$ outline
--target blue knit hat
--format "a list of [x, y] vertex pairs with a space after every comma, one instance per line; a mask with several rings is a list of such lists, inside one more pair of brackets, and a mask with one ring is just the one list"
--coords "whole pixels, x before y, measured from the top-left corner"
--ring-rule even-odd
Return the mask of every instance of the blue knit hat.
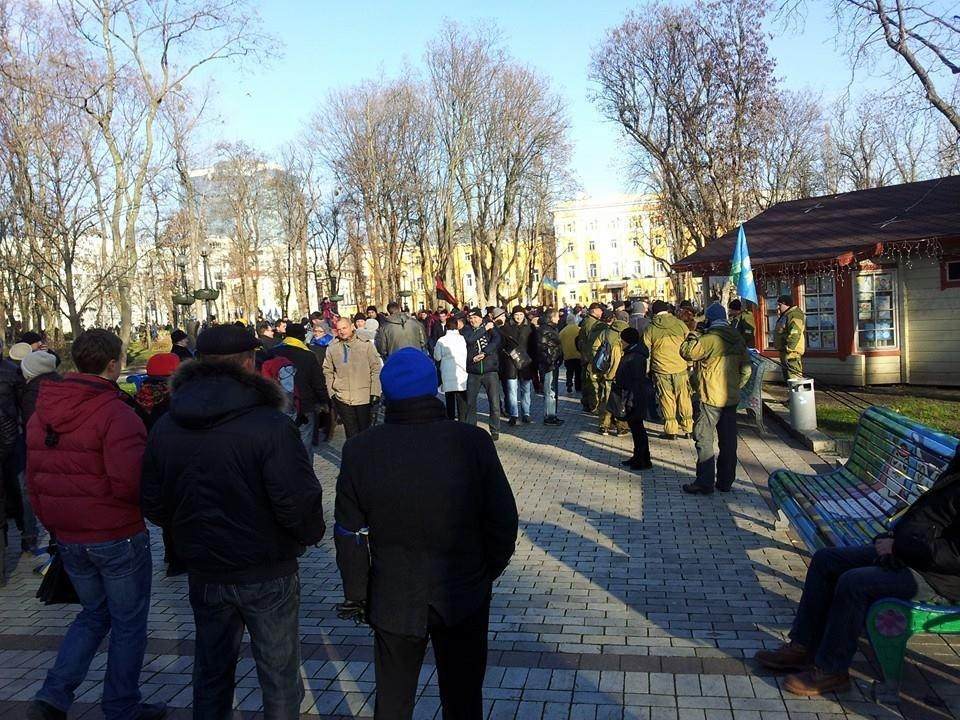
[[380, 377], [383, 394], [388, 402], [423, 396], [432, 396], [436, 394], [438, 385], [436, 365], [422, 352], [410, 346], [399, 350], [389, 356], [380, 373]]
[[718, 321], [727, 321], [727, 313], [724, 307], [719, 302], [715, 302], [706, 308], [705, 315], [706, 320], [709, 326]]

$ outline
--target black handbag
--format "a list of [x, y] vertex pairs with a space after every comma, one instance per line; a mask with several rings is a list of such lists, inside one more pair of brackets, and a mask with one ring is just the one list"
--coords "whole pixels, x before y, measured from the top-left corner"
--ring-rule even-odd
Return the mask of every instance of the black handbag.
[[521, 348], [517, 347], [514, 347], [509, 350], [506, 353], [517, 370], [522, 370], [531, 364], [532, 360], [527, 352]]
[[46, 605], [57, 604], [79, 604], [80, 602], [72, 582], [64, 567], [62, 559], [59, 553], [55, 552], [52, 557], [35, 596]]

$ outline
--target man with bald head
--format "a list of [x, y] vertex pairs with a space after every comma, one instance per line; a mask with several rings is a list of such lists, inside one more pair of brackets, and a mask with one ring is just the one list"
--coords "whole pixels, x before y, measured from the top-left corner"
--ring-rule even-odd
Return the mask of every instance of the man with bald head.
[[328, 345], [323, 364], [323, 371], [327, 387], [338, 416], [342, 419], [347, 439], [371, 426], [373, 406], [380, 401], [381, 390], [379, 374], [382, 366], [381, 359], [372, 342], [357, 335], [352, 322], [348, 318], [342, 317], [336, 321], [335, 330], [336, 338]]

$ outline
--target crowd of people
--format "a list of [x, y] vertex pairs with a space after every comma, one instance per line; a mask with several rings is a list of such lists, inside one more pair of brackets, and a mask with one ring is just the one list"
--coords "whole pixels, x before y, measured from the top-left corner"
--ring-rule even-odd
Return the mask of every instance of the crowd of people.
[[[195, 338], [173, 331], [171, 351], [151, 356], [132, 396], [117, 386], [125, 360], [122, 340], [109, 330], [89, 329], [74, 340], [69, 354], [76, 372], [59, 373], [60, 359], [38, 334], [26, 333], [0, 363], [0, 441], [8, 514], [18, 516], [24, 551], [37, 552], [41, 522], [81, 606], [29, 711], [30, 719], [64, 719], [102, 641], [110, 636], [102, 705], [107, 720], [162, 719], [165, 705], [143, 703], [138, 682], [146, 646], [153, 568], [148, 521], [161, 529], [168, 574], [185, 574], [196, 629], [193, 687], [193, 717], [216, 720], [231, 717], [243, 631], [248, 632], [267, 718], [297, 718], [303, 695], [299, 631], [300, 583], [298, 557], [326, 536], [323, 496], [312, 462], [313, 446], [342, 423], [345, 435], [335, 499], [333, 536], [345, 596], [337, 616], [373, 627], [377, 718], [411, 718], [427, 642], [433, 646], [444, 718], [481, 718], [491, 593], [514, 553], [519, 526], [516, 502], [496, 450], [502, 416], [514, 428], [533, 421], [533, 395], [543, 393], [542, 424], [560, 427], [560, 370], [565, 388], [596, 420], [600, 434], [630, 433], [634, 447], [623, 463], [637, 472], [653, 467], [645, 421], [662, 422], [665, 441], [693, 437], [698, 455], [694, 480], [682, 489], [697, 496], [732, 490], [735, 479], [737, 435], [735, 412], [740, 390], [749, 378], [755, 330], [739, 301], [705, 307], [638, 301], [572, 308], [494, 307], [409, 314], [394, 303], [349, 317], [320, 311], [298, 322], [210, 325]], [[957, 596], [955, 538], [960, 527], [955, 461], [935, 489], [944, 502], [917, 504], [893, 533], [870, 547], [817, 553], [788, 645], [758, 654], [759, 663], [794, 672], [784, 687], [803, 695], [842, 688], [869, 601], [884, 593], [909, 599], [928, 591]], [[481, 388], [488, 399], [488, 431], [477, 428]], [[788, 317], [782, 333], [796, 332]]]

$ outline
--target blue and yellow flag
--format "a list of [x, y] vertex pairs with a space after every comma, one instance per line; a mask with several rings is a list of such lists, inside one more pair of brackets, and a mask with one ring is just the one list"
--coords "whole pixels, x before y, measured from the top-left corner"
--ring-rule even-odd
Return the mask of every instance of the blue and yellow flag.
[[550, 289], [555, 291], [559, 289], [560, 284], [558, 280], [551, 278], [547, 276], [543, 276], [543, 285]]
[[758, 304], [757, 292], [744, 228], [741, 224], [738, 234], [731, 263], [729, 280], [737, 289], [737, 293], [740, 298]]

